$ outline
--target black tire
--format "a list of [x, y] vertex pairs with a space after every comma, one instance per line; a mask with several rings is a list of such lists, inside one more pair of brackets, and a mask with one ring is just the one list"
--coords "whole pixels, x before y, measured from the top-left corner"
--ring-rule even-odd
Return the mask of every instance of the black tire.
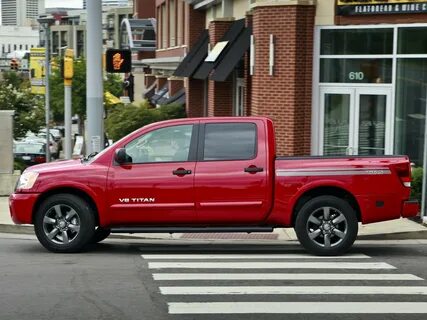
[[102, 228], [98, 227], [95, 231], [95, 232], [91, 240], [91, 243], [96, 244], [94, 243], [98, 243], [104, 240], [111, 234], [111, 230], [109, 229]]
[[41, 244], [49, 251], [59, 253], [71, 253], [80, 252], [90, 241], [93, 237], [95, 232], [95, 214], [92, 208], [86, 201], [79, 197], [71, 194], [57, 194], [49, 197], [42, 202], [35, 215], [34, 222], [34, 226], [36, 235]]
[[297, 214], [295, 224], [295, 229], [298, 239], [304, 248], [309, 252], [316, 255], [327, 256], [341, 255], [348, 251], [356, 239], [358, 231], [358, 220], [355, 211], [347, 201], [333, 196], [320, 196], [310, 200], [304, 204]]

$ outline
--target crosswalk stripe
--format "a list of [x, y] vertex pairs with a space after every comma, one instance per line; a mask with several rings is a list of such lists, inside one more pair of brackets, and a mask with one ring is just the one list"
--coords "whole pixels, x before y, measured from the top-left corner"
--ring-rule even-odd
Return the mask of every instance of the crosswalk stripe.
[[213, 286], [199, 287], [186, 286], [184, 287], [160, 287], [160, 292], [165, 295], [252, 295], [256, 294], [271, 295], [282, 295], [286, 294], [291, 295], [316, 295], [320, 294], [324, 295], [343, 294], [349, 295], [372, 294], [391, 295], [389, 294], [410, 295], [427, 295], [427, 287], [395, 286], [384, 286], [380, 287], [372, 286]]
[[267, 262], [247, 262], [243, 263], [239, 262], [149, 262], [148, 265], [149, 269], [206, 269], [285, 269], [396, 269], [395, 267], [389, 264], [381, 262], [360, 263], [346, 262]]
[[422, 280], [424, 279], [411, 274], [354, 274], [320, 273], [153, 273], [153, 280], [163, 281], [192, 280], [325, 280], [329, 281], [338, 280], [366, 280], [401, 281], [407, 281]]
[[169, 302], [168, 309], [170, 314], [251, 314], [255, 313], [270, 314], [427, 314], [427, 302], [197, 302], [185, 303]]
[[313, 260], [322, 259], [334, 259], [338, 260], [345, 259], [366, 259], [371, 258], [364, 254], [350, 254], [336, 257], [324, 256], [315, 256], [308, 254], [300, 253], [302, 254], [182, 254], [184, 255], [176, 254], [145, 254], [141, 255], [143, 259], [152, 260], [190, 260], [192, 259], [197, 260], [220, 259], [315, 259]]

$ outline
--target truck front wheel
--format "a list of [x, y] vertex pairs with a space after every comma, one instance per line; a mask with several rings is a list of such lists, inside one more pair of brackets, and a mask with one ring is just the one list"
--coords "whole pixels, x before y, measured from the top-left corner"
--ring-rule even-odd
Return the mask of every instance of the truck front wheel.
[[47, 249], [52, 252], [65, 253], [79, 252], [87, 245], [94, 236], [95, 228], [95, 219], [93, 210], [88, 203], [81, 198], [71, 194], [57, 194], [49, 197], [42, 202], [37, 211], [34, 220], [34, 226], [36, 235], [41, 244]]
[[320, 196], [307, 201], [297, 214], [295, 225], [295, 231], [300, 242], [306, 250], [313, 254], [326, 256], [331, 255], [339, 255], [345, 253], [353, 244], [356, 238], [358, 230], [358, 222], [355, 211], [346, 200], [332, 196]]

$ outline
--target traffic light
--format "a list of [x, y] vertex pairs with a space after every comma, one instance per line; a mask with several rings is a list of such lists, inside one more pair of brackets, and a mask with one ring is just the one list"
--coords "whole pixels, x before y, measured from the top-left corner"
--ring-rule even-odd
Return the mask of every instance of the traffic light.
[[15, 70], [17, 71], [19, 67], [19, 64], [17, 59], [16, 58], [12, 58], [10, 62], [10, 68], [11, 70]]
[[106, 52], [106, 71], [110, 73], [127, 73], [131, 71], [132, 65], [131, 50], [115, 49], [108, 49]]

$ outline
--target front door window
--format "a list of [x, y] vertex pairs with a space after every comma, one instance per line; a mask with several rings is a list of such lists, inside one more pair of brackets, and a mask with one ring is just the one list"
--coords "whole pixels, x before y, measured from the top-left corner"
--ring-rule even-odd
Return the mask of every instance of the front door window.
[[321, 110], [323, 117], [321, 132], [321, 144], [320, 153], [324, 155], [382, 155], [391, 153], [390, 126], [388, 119], [390, 116], [390, 103], [391, 89], [387, 88], [364, 88], [322, 88], [321, 93]]

